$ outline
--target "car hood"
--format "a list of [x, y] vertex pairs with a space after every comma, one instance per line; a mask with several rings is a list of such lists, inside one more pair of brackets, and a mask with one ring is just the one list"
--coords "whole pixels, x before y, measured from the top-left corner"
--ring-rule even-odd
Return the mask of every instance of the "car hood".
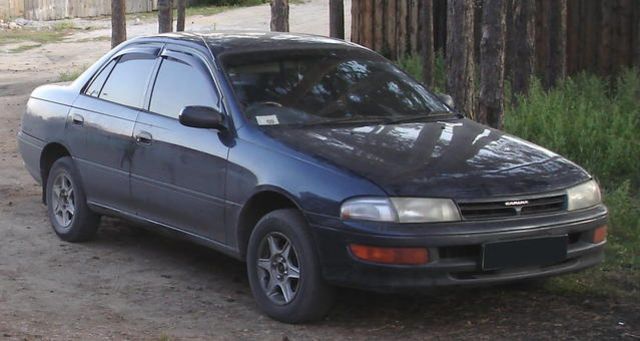
[[278, 127], [267, 132], [271, 137], [305, 154], [366, 178], [378, 185], [391, 196], [442, 197], [461, 199], [516, 196], [560, 190], [589, 179], [589, 175], [580, 167], [556, 154], [534, 144], [466, 119], [444, 121], [372, 125], [353, 127], [330, 127], [318, 126], [302, 128]]

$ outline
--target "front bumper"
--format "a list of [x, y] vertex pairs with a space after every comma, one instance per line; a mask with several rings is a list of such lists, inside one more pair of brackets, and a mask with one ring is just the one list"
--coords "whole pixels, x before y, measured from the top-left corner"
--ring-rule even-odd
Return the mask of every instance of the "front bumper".
[[[596, 244], [592, 243], [593, 230], [607, 223], [607, 209], [601, 205], [582, 212], [563, 213], [550, 216], [476, 222], [465, 222], [430, 225], [401, 226], [395, 229], [382, 227], [379, 223], [371, 224], [347, 224], [324, 217], [312, 217], [311, 224], [317, 243], [324, 279], [335, 285], [353, 287], [377, 291], [398, 291], [448, 285], [478, 285], [549, 276], [576, 271], [596, 265], [604, 259], [604, 242]], [[556, 264], [486, 271], [482, 269], [482, 247], [483, 243], [555, 236], [568, 235], [568, 246], [566, 259]], [[428, 264], [416, 266], [375, 264], [355, 259], [350, 252], [347, 245], [352, 244], [393, 247], [425, 247], [429, 249], [430, 260]]]

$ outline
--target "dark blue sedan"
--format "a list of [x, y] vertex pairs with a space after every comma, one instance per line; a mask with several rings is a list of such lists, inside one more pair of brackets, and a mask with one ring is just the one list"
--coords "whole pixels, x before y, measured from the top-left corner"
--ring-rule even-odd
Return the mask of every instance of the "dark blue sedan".
[[246, 261], [251, 288], [260, 309], [277, 320], [296, 323], [321, 318], [332, 305], [333, 286], [348, 286], [380, 291], [396, 291], [444, 285], [496, 283], [566, 273], [592, 266], [603, 260], [607, 215], [597, 183], [581, 167], [541, 147], [466, 119], [443, 100], [378, 54], [357, 45], [318, 36], [248, 32], [201, 34], [174, 34], [139, 38], [126, 42], [107, 54], [69, 86], [49, 85], [36, 89], [29, 100], [18, 138], [26, 168], [43, 187], [43, 199], [56, 235], [72, 243], [94, 237], [102, 215], [117, 216], [168, 231]]

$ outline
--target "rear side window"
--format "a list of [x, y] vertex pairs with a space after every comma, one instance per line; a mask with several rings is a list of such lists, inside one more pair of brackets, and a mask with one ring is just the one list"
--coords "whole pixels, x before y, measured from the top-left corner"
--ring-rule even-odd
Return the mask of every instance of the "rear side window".
[[162, 63], [159, 70], [154, 87], [149, 110], [165, 116], [177, 118], [184, 107], [193, 105], [213, 107], [217, 108], [219, 99], [212, 82], [210, 75], [203, 69], [197, 68], [190, 65], [179, 60], [171, 58], [165, 58]]
[[116, 60], [111, 60], [108, 64], [98, 75], [92, 82], [90, 86], [87, 89], [85, 93], [90, 96], [97, 97], [99, 96], [100, 92], [105, 81], [116, 63]]
[[141, 108], [143, 106], [145, 89], [155, 64], [155, 57], [148, 55], [133, 54], [122, 56], [111, 73], [100, 93], [99, 98], [113, 102], [133, 107]]

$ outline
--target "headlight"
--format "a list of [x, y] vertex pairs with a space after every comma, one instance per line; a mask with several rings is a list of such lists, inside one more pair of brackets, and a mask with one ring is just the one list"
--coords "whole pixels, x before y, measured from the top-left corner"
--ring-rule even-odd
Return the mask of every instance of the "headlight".
[[593, 206], [598, 205], [601, 201], [601, 195], [600, 190], [598, 184], [593, 180], [589, 181], [573, 187], [567, 190], [568, 205], [567, 208], [570, 211], [576, 210]]
[[393, 222], [397, 220], [397, 215], [389, 199], [385, 198], [354, 198], [356, 199], [351, 199], [344, 202], [341, 208], [341, 218], [345, 220], [358, 220], [381, 221]]
[[344, 202], [341, 208], [341, 218], [344, 220], [359, 220], [378, 221], [402, 223], [418, 223], [435, 222], [460, 221], [460, 216], [457, 208], [452, 200], [448, 199], [422, 198], [354, 198]]

